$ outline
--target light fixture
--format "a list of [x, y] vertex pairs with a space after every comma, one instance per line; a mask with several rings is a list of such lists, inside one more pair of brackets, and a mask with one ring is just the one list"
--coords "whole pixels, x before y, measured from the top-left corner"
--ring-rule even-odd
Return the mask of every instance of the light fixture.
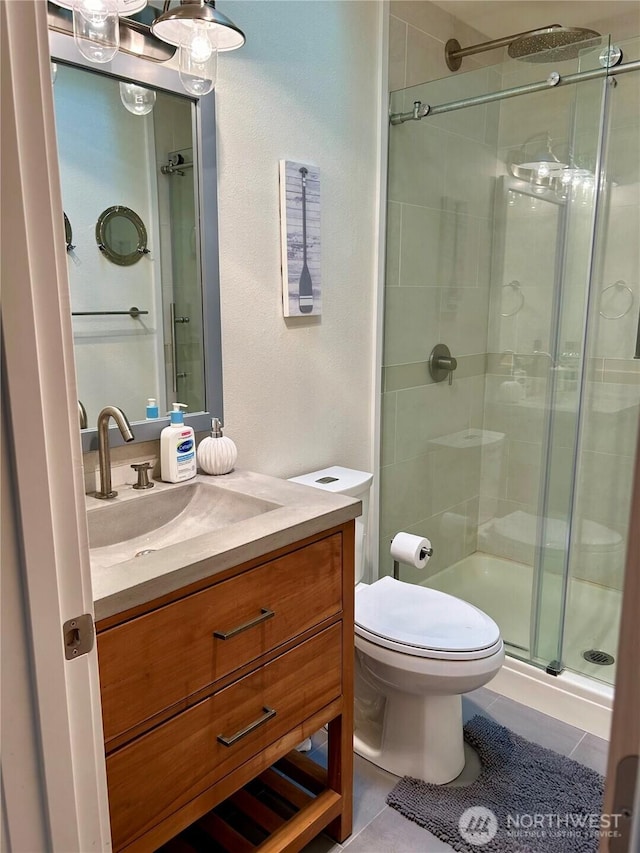
[[[167, 50], [166, 44], [178, 48], [179, 73], [182, 84], [189, 93], [201, 96], [211, 91], [215, 85], [218, 53], [234, 50], [244, 45], [246, 40], [243, 31], [225, 15], [216, 9], [214, 0], [179, 0], [178, 5], [171, 8], [171, 0], [165, 0], [162, 13], [150, 25], [136, 21], [124, 23], [127, 33], [132, 27], [138, 32], [145, 31], [156, 37], [156, 53], [161, 42], [165, 43], [162, 49]], [[146, 6], [148, 0], [52, 0], [57, 5], [73, 11], [73, 27], [75, 43], [83, 56], [93, 62], [106, 63], [113, 59], [120, 47], [120, 18], [137, 13]], [[121, 94], [125, 105], [129, 109], [132, 104], [129, 94]], [[142, 104], [138, 103], [132, 113], [141, 114]], [[150, 50], [143, 58], [157, 59]]]
[[170, 10], [165, 2], [165, 11], [155, 19], [151, 26], [152, 33], [159, 38], [171, 44], [178, 46], [189, 42], [194, 25], [203, 25], [209, 34], [216, 34], [217, 51], [222, 52], [234, 50], [243, 46], [246, 40], [243, 32], [226, 16], [216, 9], [213, 0], [181, 0], [180, 5]]
[[552, 150], [550, 134], [538, 134], [526, 141], [521, 148], [522, 156], [517, 165], [521, 169], [536, 173], [539, 177], [544, 178], [562, 173], [563, 169], [567, 167], [566, 163], [561, 162]]
[[593, 197], [595, 185], [594, 172], [582, 163], [582, 157], [577, 157], [569, 151], [568, 163], [562, 162], [553, 150], [551, 137], [547, 132], [531, 136], [517, 151], [512, 151], [507, 164], [510, 172], [515, 178], [528, 183], [531, 193], [542, 196], [550, 192], [563, 201], [580, 199], [584, 205], [589, 204]]
[[553, 151], [551, 138], [549, 133], [539, 133], [527, 139], [517, 151], [511, 153], [508, 165], [509, 170], [514, 177], [529, 183], [532, 191], [538, 195], [542, 195], [553, 186], [562, 175], [568, 165], [559, 159]]
[[120, 44], [119, 17], [135, 14], [146, 6], [148, 0], [54, 0], [56, 5], [72, 10], [74, 39], [81, 54], [90, 61], [103, 64], [112, 60], [118, 51]]
[[212, 90], [215, 84], [217, 69], [217, 54], [239, 48], [245, 43], [244, 33], [226, 16], [216, 9], [213, 0], [181, 0], [180, 5], [170, 10], [165, 2], [165, 11], [151, 24], [151, 31], [155, 36], [179, 48], [179, 74], [183, 85], [188, 92], [200, 96]]
[[[124, 17], [135, 14], [145, 8], [147, 4], [147, 0], [116, 0], [119, 16]], [[51, 0], [58, 6], [71, 10], [79, 3], [79, 0]]]
[[141, 116], [149, 114], [152, 110], [156, 101], [156, 92], [134, 83], [120, 81], [119, 85], [120, 95], [122, 103], [129, 112], [137, 116]]
[[179, 44], [179, 73], [180, 79], [185, 89], [192, 94], [199, 96], [206, 94], [214, 88], [217, 75], [217, 57], [218, 51], [216, 33], [208, 34], [205, 25], [196, 21], [186, 42]]
[[103, 64], [111, 61], [118, 51], [120, 42], [118, 8], [116, 0], [77, 0], [73, 6], [73, 21], [74, 39], [79, 51], [84, 57], [93, 62]]

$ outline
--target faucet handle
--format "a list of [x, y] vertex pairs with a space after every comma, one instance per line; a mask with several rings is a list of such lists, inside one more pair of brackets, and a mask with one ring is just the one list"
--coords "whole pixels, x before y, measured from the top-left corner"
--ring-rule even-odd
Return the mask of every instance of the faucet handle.
[[133, 485], [133, 489], [140, 490], [151, 489], [155, 484], [148, 479], [148, 472], [152, 467], [152, 463], [148, 462], [143, 463], [131, 464], [130, 467], [136, 471], [138, 475], [137, 483]]

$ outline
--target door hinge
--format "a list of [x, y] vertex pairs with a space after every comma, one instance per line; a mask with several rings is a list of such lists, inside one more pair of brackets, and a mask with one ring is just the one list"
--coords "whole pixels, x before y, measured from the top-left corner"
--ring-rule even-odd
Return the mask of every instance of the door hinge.
[[94, 644], [95, 632], [93, 620], [91, 614], [84, 614], [67, 621], [63, 625], [63, 637], [65, 649], [65, 656], [68, 661], [88, 653], [93, 649]]

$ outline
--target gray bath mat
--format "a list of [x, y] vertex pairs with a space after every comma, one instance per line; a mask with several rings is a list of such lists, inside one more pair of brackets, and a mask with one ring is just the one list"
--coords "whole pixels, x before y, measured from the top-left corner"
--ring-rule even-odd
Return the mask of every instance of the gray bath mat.
[[404, 776], [387, 797], [387, 802], [404, 816], [423, 827], [458, 851], [468, 853], [596, 853], [601, 830], [615, 832], [615, 817], [601, 817], [604, 783], [601, 775], [573, 760], [526, 740], [492, 720], [476, 715], [465, 727], [465, 739], [478, 753], [482, 766], [479, 778], [467, 787], [442, 787]]

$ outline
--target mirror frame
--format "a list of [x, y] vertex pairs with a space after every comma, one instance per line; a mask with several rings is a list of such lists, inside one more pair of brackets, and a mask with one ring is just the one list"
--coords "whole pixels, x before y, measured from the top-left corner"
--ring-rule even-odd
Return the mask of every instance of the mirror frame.
[[[101, 66], [88, 61], [79, 53], [72, 36], [49, 29], [49, 40], [51, 60], [123, 81], [137, 83], [187, 98], [195, 107], [192, 113], [192, 130], [194, 161], [197, 165], [197, 246], [200, 262], [203, 319], [205, 392], [205, 411], [193, 414], [185, 413], [185, 422], [196, 431], [210, 430], [212, 417], [219, 417], [224, 423], [223, 400], [221, 326], [219, 280], [215, 99], [214, 92], [199, 98], [186, 93], [180, 82], [178, 71], [161, 64], [119, 52], [112, 61]], [[132, 425], [136, 443], [158, 439], [163, 428], [169, 424], [168, 416], [151, 421], [133, 421]], [[98, 450], [97, 428], [81, 430], [83, 452]], [[110, 446], [124, 445], [123, 440], [117, 427], [109, 430]], [[119, 403], [115, 401], [105, 401], [105, 405]]]
[[[143, 221], [137, 213], [128, 207], [118, 205], [114, 205], [101, 212], [96, 223], [95, 234], [97, 244], [104, 257], [114, 264], [122, 266], [129, 266], [138, 262], [144, 255], [149, 253], [147, 246], [147, 232]], [[131, 252], [124, 254], [115, 251], [108, 242], [107, 227], [115, 217], [121, 217], [130, 221], [136, 230], [137, 238], [136, 248]]]

